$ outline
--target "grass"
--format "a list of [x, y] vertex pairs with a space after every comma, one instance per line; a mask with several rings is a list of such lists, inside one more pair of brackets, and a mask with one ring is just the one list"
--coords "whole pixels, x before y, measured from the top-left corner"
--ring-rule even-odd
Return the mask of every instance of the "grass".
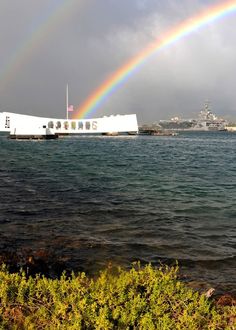
[[23, 271], [18, 273], [9, 273], [5, 265], [0, 270], [0, 329], [104, 329], [160, 329], [167, 330], [200, 329], [236, 329], [236, 306], [219, 306], [202, 294], [194, 291], [178, 280], [178, 268], [164, 266], [156, 269], [150, 265], [142, 267], [137, 262], [129, 271], [119, 268], [115, 270], [107, 269], [101, 272], [97, 278], [89, 278], [84, 273], [72, 274], [69, 278], [64, 274], [58, 279], [50, 279], [43, 276], [28, 277]]

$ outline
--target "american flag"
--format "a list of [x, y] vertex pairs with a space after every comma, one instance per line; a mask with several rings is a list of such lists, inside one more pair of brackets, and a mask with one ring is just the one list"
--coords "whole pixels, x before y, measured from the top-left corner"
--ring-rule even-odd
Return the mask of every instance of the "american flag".
[[73, 112], [74, 111], [74, 107], [75, 106], [72, 105], [68, 106], [68, 110], [67, 108], [68, 112]]

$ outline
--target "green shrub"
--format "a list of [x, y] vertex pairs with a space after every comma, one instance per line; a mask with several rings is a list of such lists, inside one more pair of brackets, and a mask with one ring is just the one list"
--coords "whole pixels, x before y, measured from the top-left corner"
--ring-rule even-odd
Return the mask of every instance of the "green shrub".
[[4, 265], [0, 271], [0, 329], [111, 329], [159, 329], [164, 330], [171, 329], [200, 329], [236, 329], [236, 323], [234, 318], [236, 307], [218, 307], [208, 300], [205, 296], [193, 291], [177, 279], [177, 267], [167, 267], [155, 268], [150, 265], [142, 268], [137, 262], [129, 271], [119, 268], [115, 270], [106, 269], [95, 279], [89, 278], [83, 273], [76, 275], [72, 274], [69, 278], [63, 274], [60, 279], [53, 280], [40, 276], [27, 278], [24, 272], [10, 274]]

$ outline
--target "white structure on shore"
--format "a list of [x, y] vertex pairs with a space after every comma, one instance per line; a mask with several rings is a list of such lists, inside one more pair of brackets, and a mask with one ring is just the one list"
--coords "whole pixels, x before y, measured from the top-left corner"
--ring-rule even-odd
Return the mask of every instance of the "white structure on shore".
[[0, 115], [0, 131], [6, 132], [10, 132], [10, 137], [15, 138], [27, 137], [38, 138], [56, 137], [60, 135], [83, 134], [104, 134], [108, 135], [127, 134], [134, 134], [138, 133], [138, 126], [136, 114], [124, 115], [117, 115], [105, 116], [100, 118], [86, 119], [59, 119], [38, 117], [7, 112], [2, 112]]

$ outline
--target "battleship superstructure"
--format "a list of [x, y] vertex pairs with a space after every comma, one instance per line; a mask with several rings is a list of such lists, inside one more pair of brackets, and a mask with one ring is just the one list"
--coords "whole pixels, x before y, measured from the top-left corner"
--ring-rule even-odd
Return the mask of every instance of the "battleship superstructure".
[[209, 102], [207, 100], [204, 105], [204, 107], [200, 112], [197, 119], [181, 119], [178, 117], [171, 118], [171, 120], [162, 120], [158, 123], [163, 129], [180, 130], [206, 131], [218, 131], [225, 130], [228, 123], [225, 119], [221, 118], [219, 118], [211, 111]]

